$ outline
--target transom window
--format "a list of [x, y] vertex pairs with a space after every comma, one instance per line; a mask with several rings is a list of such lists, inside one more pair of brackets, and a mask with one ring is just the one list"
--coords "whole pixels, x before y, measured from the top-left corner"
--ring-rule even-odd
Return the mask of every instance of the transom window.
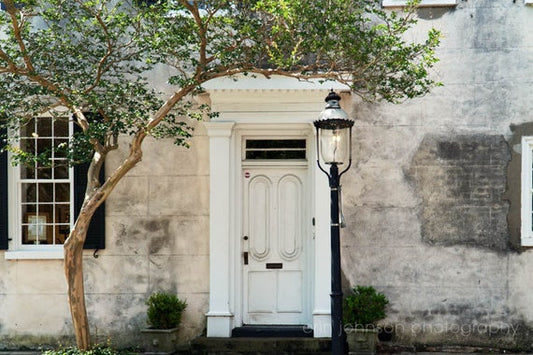
[[[70, 130], [69, 120], [49, 117], [40, 117], [32, 120], [21, 129], [20, 136], [20, 147], [25, 151], [48, 156], [47, 161], [38, 160], [32, 165], [19, 165], [18, 184], [20, 213], [18, 223], [21, 227], [21, 245], [38, 245], [42, 244], [51, 245], [63, 244], [70, 231], [70, 223], [72, 212], [72, 172], [68, 165], [66, 154]], [[64, 153], [58, 153], [54, 148], [65, 146]]]
[[245, 159], [250, 160], [299, 160], [306, 159], [306, 139], [247, 139], [245, 146]]

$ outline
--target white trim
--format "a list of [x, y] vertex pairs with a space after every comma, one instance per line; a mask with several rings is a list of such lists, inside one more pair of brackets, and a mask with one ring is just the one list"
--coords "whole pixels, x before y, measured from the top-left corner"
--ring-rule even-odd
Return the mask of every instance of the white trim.
[[[440, 7], [457, 6], [457, 0], [422, 0], [418, 6], [421, 7]], [[382, 0], [382, 7], [405, 7], [407, 4], [407, 0]]]
[[234, 122], [219, 121], [221, 122], [206, 122], [205, 124], [209, 138], [210, 146], [210, 255], [210, 287], [209, 310], [207, 314], [207, 337], [230, 337], [233, 326], [233, 315], [230, 296], [232, 279], [231, 266], [231, 258], [233, 250], [231, 246], [230, 227], [230, 183], [231, 179], [230, 143]]
[[[328, 90], [332, 89], [339, 90], [350, 90], [349, 86], [333, 81], [322, 81], [318, 79], [300, 80], [284, 76], [274, 75], [268, 78], [260, 75], [256, 77], [246, 76], [241, 74], [231, 78], [224, 77], [211, 80], [203, 84], [203, 87], [209, 91], [218, 90], [256, 90], [260, 91], [267, 90]], [[239, 96], [232, 96], [231, 99], [236, 100]]]
[[55, 246], [49, 246], [51, 250], [14, 250], [16, 251], [7, 250], [5, 253], [5, 260], [40, 260], [47, 259], [45, 260], [58, 259], [64, 259], [64, 254], [62, 246], [51, 249], [51, 248]]
[[[244, 87], [237, 90], [226, 90], [215, 88], [208, 90], [213, 110], [219, 112], [219, 119], [205, 123], [210, 142], [210, 273], [209, 310], [207, 314], [207, 337], [230, 337], [232, 329], [242, 325], [242, 285], [241, 200], [242, 138], [250, 135], [267, 136], [305, 136], [308, 142], [308, 171], [310, 191], [310, 205], [311, 217], [315, 217], [315, 227], [310, 238], [309, 265], [310, 269], [308, 286], [309, 303], [307, 319], [309, 327], [314, 328], [314, 337], [330, 337], [330, 285], [329, 190], [326, 176], [316, 167], [315, 138], [312, 122], [317, 119], [324, 106], [324, 100], [332, 86], [327, 84], [323, 87], [314, 86], [306, 90], [257, 90]], [[255, 81], [255, 88], [262, 87]]]
[[521, 242], [522, 246], [533, 246], [532, 214], [533, 212], [532, 208], [533, 192], [533, 176], [532, 172], [533, 166], [533, 137], [522, 137], [522, 154], [521, 177]]
[[[8, 207], [10, 212], [8, 219], [8, 230], [9, 236], [8, 249], [5, 253], [5, 260], [34, 259], [63, 259], [63, 245], [28, 245], [22, 244], [22, 219], [21, 186], [24, 179], [20, 179], [20, 165], [16, 165], [8, 164]], [[35, 179], [31, 182], [62, 183], [70, 183], [70, 194], [69, 213], [71, 217], [70, 222], [70, 229], [73, 228], [74, 221], [72, 217], [74, 214], [74, 171], [73, 167], [68, 167], [69, 179]], [[73, 123], [69, 122], [69, 138], [73, 133]], [[56, 117], [49, 113], [45, 113], [38, 117]], [[8, 151], [8, 161], [12, 160], [12, 154]], [[66, 111], [60, 108], [54, 111], [61, 112]]]

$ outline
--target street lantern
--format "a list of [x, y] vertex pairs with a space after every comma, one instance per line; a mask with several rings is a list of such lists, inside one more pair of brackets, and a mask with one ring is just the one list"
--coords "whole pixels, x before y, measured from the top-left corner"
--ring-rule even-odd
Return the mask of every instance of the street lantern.
[[[339, 211], [339, 195], [340, 177], [351, 167], [351, 158], [352, 142], [351, 137], [354, 121], [348, 118], [347, 113], [339, 106], [340, 96], [332, 90], [325, 99], [327, 104], [324, 110], [320, 115], [318, 120], [314, 122], [317, 135], [317, 163], [319, 167], [328, 177], [330, 189], [331, 210], [331, 305], [332, 339], [332, 355], [344, 355], [344, 334], [342, 320], [342, 305], [343, 299], [341, 279], [340, 234]], [[320, 163], [320, 159], [329, 166], [329, 173]], [[339, 165], [343, 169], [339, 174]]]

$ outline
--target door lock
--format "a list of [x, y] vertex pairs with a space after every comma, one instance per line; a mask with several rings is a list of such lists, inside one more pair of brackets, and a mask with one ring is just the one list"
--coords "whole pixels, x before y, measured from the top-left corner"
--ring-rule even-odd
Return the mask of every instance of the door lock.
[[249, 260], [247, 259], [249, 259], [248, 256], [248, 252], [244, 252], [243, 255], [243, 257], [244, 265], [248, 265]]

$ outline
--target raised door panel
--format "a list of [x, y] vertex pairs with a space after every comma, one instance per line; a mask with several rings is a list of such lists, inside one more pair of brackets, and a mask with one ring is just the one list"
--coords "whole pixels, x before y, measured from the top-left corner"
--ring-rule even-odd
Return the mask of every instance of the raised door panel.
[[261, 260], [267, 257], [270, 251], [271, 225], [271, 213], [272, 206], [271, 202], [272, 184], [271, 180], [267, 177], [263, 175], [259, 175], [252, 178], [248, 187], [248, 204], [249, 208], [248, 213], [248, 219], [249, 233], [252, 237], [250, 240], [250, 247], [251, 257], [256, 259]]
[[293, 260], [298, 257], [302, 249], [302, 214], [303, 210], [302, 191], [302, 183], [300, 179], [293, 175], [285, 175], [278, 181], [278, 221], [277, 225], [278, 231], [278, 250], [280, 257], [284, 260]]

